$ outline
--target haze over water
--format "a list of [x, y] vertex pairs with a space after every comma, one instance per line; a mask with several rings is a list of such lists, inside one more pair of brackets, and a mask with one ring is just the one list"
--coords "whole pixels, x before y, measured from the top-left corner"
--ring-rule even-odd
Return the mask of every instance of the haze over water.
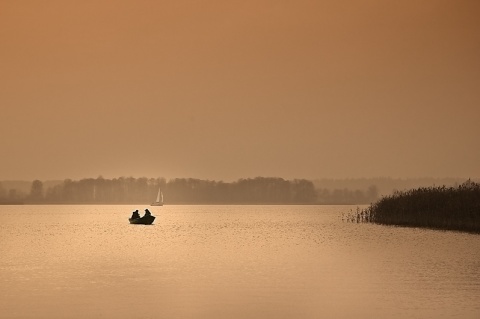
[[[0, 181], [9, 186], [36, 180], [36, 187], [22, 192], [0, 185], [0, 200], [4, 203], [41, 203], [52, 182], [86, 179], [193, 178], [228, 182], [258, 177], [313, 180], [387, 177], [396, 178], [480, 178], [480, 58], [480, 1], [472, 0], [334, 0], [154, 1], [146, 0], [124, 1], [0, 0]], [[355, 207], [337, 206], [167, 206], [151, 211], [158, 217], [151, 227], [129, 225], [127, 219], [136, 206], [94, 206], [0, 205], [0, 318], [374, 318], [480, 318], [480, 236], [461, 233], [342, 223], [341, 214]], [[113, 195], [111, 187], [92, 186], [81, 200], [100, 199], [101, 190]], [[47, 199], [55, 202], [71, 199], [61, 186]], [[118, 202], [127, 202], [127, 184], [121, 184]], [[180, 195], [177, 204], [193, 200]], [[318, 185], [327, 195], [329, 187]]]
[[0, 180], [20, 180], [136, 176], [176, 178], [183, 177], [232, 181], [241, 178], [268, 176], [287, 178], [440, 177], [480, 178], [480, 149], [478, 145], [480, 114], [480, 2], [473, 0], [440, 1], [390, 0], [293, 1], [247, 0], [241, 2], [180, 0], [172, 1], [127, 0], [69, 1], [59, 0], [37, 1], [0, 1], [0, 110], [0, 149], [4, 155], [0, 160]]
[[152, 226], [128, 225], [129, 212], [141, 207], [125, 206], [30, 206], [0, 206], [0, 312], [8, 318], [327, 318], [478, 318], [480, 314], [480, 264], [480, 237], [470, 234], [341, 222], [342, 213], [355, 207], [349, 206], [169, 206], [150, 209], [157, 218]]

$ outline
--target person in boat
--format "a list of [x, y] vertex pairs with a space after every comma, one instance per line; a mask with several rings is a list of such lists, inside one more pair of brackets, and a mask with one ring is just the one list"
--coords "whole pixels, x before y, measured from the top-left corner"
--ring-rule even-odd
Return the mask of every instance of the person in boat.
[[145, 213], [144, 217], [148, 217], [151, 216], [151, 212], [147, 209], [145, 209]]
[[140, 216], [138, 210], [136, 210], [132, 213], [132, 217], [130, 218], [135, 219], [140, 218]]

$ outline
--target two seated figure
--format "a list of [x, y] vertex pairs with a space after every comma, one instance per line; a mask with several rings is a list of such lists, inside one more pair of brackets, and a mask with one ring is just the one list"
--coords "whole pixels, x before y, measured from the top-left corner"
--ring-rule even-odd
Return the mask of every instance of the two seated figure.
[[[131, 220], [132, 219], [136, 219], [141, 218], [139, 214], [138, 210], [135, 210], [132, 214]], [[145, 209], [145, 215], [142, 217], [146, 217], [151, 216], [151, 212], [147, 209]]]

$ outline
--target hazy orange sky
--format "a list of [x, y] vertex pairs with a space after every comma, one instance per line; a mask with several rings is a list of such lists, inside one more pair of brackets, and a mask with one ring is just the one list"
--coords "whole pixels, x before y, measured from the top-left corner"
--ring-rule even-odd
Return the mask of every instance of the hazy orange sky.
[[230, 180], [243, 177], [276, 176], [287, 178], [352, 177], [480, 177], [480, 0], [431, 0], [239, 1], [63, 1], [28, 1], [0, 0], [0, 179], [60, 179], [105, 176], [189, 177]]

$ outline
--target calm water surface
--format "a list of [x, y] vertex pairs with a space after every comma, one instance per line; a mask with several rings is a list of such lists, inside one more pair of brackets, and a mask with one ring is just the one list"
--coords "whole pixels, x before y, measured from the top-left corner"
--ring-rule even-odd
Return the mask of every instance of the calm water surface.
[[343, 223], [341, 214], [355, 208], [347, 206], [167, 206], [149, 208], [157, 218], [152, 226], [128, 225], [128, 218], [132, 210], [148, 207], [120, 206], [0, 206], [0, 317], [5, 318], [374, 318], [480, 318], [480, 236], [463, 233]]

